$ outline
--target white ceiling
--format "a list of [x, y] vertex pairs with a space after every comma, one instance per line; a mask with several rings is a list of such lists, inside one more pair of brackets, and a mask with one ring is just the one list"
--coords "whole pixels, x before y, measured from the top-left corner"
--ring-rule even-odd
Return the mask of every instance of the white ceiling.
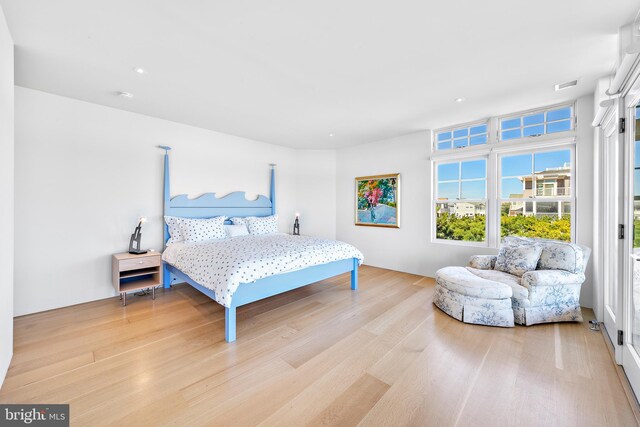
[[[618, 27], [633, 20], [640, 5], [634, 0], [563, 0], [423, 1], [341, 0], [303, 1], [107, 0], [0, 0], [16, 45], [16, 81], [18, 85], [205, 128], [282, 145], [301, 148], [325, 148], [346, 146], [576, 98], [593, 91], [595, 80], [611, 71], [616, 56]], [[578, 87], [555, 93], [552, 85], [578, 78]], [[114, 95], [119, 90], [135, 94], [131, 101]], [[144, 76], [132, 72], [134, 66], [149, 70]], [[456, 97], [465, 97], [464, 103], [453, 102]]]

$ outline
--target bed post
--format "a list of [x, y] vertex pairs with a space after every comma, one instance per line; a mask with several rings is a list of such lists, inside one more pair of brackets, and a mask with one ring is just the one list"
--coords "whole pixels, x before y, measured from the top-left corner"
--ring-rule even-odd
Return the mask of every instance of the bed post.
[[234, 342], [236, 339], [236, 306], [230, 307], [225, 307], [225, 340], [228, 342]]
[[357, 290], [358, 288], [358, 267], [359, 267], [357, 258], [353, 258], [353, 269], [351, 272], [351, 289], [353, 290]]
[[[170, 205], [170, 186], [169, 163], [169, 152], [172, 147], [164, 146], [158, 146], [165, 150], [164, 159], [164, 179], [163, 202], [163, 246], [165, 246], [169, 238], [168, 227], [166, 223], [164, 223], [164, 215], [168, 214], [168, 209]], [[164, 288], [171, 288], [171, 276], [167, 264], [163, 262], [163, 284]]]
[[272, 207], [271, 211], [272, 216], [276, 214], [276, 203], [275, 182], [275, 170], [276, 164], [270, 164], [271, 169], [270, 178], [270, 196]]

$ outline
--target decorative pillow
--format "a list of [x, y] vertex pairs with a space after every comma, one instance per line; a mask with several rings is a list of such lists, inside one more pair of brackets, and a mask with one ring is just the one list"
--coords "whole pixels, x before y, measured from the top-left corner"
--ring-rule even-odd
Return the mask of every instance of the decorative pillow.
[[546, 242], [542, 244], [543, 248], [538, 264], [538, 269], [545, 270], [564, 270], [573, 273], [584, 273], [585, 268], [584, 261], [584, 252], [582, 248], [575, 244], [564, 242]]
[[168, 241], [167, 240], [167, 245], [172, 243], [176, 243], [184, 241], [184, 238], [180, 228], [180, 223], [183, 218], [168, 216], [164, 216], [165, 222], [167, 224], [170, 237]]
[[239, 224], [237, 225], [225, 225], [224, 227], [228, 237], [242, 236], [250, 234], [249, 233], [247, 227], [245, 224]]
[[532, 244], [536, 244], [542, 246], [542, 252], [537, 267], [538, 270], [564, 270], [573, 273], [579, 274], [584, 272], [586, 265], [586, 258], [584, 249], [579, 245], [572, 243], [554, 240], [538, 238], [528, 238], [513, 236], [504, 237], [503, 243], [507, 245]]
[[229, 219], [231, 221], [233, 225], [247, 225], [247, 218], [253, 218], [251, 217], [233, 217]]
[[204, 219], [184, 218], [180, 218], [180, 228], [185, 242], [191, 243], [226, 238], [227, 234], [224, 227], [224, 222], [227, 218], [223, 215], [218, 217]]
[[273, 234], [278, 233], [277, 221], [278, 217], [276, 214], [272, 216], [262, 217], [249, 217], [245, 218], [247, 225], [248, 230], [250, 234], [255, 235], [262, 235]]
[[522, 276], [525, 272], [535, 270], [541, 255], [542, 247], [534, 244], [522, 244], [517, 246], [507, 245], [502, 245], [499, 252], [495, 265], [495, 270], [506, 272], [518, 276]]

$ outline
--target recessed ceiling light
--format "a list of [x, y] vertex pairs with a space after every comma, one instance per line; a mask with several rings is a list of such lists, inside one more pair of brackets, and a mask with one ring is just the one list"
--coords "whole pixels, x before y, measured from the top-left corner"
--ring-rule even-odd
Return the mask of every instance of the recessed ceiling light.
[[460, 103], [464, 101], [465, 99], [461, 97], [457, 97], [459, 98], [455, 98], [454, 101], [458, 103]]
[[558, 91], [566, 89], [577, 85], [577, 80], [573, 80], [573, 81], [566, 82], [561, 84], [556, 84], [554, 87], [556, 92], [557, 91]]
[[145, 74], [146, 72], [146, 70], [140, 67], [137, 67], [133, 68], [133, 71], [139, 74]]
[[132, 99], [134, 96], [133, 94], [128, 92], [122, 91], [121, 91], [117, 93], [120, 97], [128, 99]]
[[331, 133], [330, 132], [329, 137], [333, 137], [334, 135], [335, 134]]

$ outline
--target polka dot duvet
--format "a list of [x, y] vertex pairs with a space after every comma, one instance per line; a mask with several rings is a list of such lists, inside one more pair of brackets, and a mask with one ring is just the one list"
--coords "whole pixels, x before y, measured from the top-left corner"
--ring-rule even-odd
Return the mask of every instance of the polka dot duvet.
[[175, 243], [169, 245], [163, 254], [163, 260], [177, 268], [199, 284], [215, 291], [216, 301], [226, 307], [230, 307], [233, 295], [241, 283], [251, 283], [269, 276], [345, 259], [356, 258], [362, 263], [363, 255], [358, 249], [344, 242], [278, 233], [267, 235], [250, 235], [233, 237], [221, 240], [193, 243]]

